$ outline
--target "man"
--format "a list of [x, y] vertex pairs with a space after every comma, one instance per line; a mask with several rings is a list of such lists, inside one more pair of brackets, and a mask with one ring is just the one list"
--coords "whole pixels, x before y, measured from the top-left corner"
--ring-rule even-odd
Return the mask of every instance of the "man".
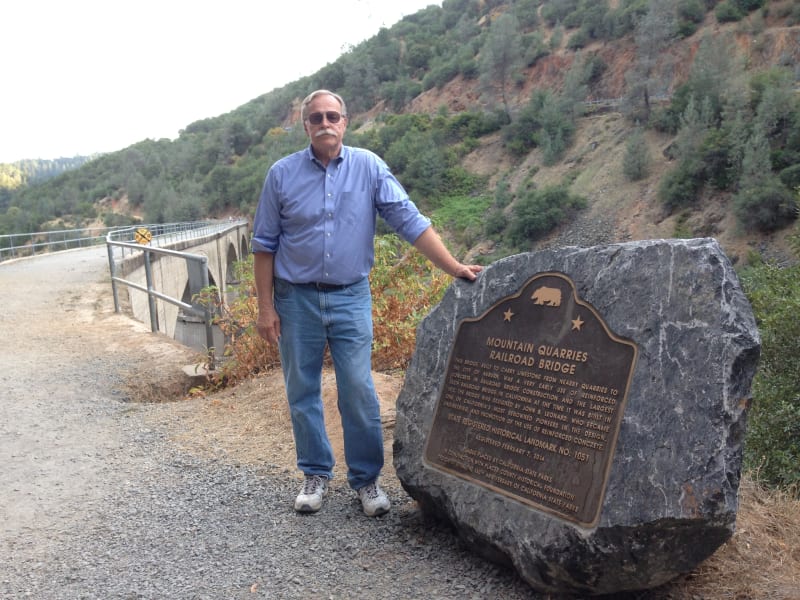
[[388, 513], [391, 503], [377, 482], [384, 461], [380, 409], [371, 374], [372, 319], [368, 275], [373, 263], [376, 214], [380, 214], [388, 224], [441, 269], [453, 276], [474, 280], [482, 267], [463, 264], [453, 257], [380, 158], [366, 150], [342, 145], [347, 125], [346, 104], [338, 94], [318, 89], [302, 101], [300, 115], [311, 145], [274, 163], [266, 177], [255, 217], [252, 245], [259, 310], [257, 328], [260, 336], [279, 347], [296, 448], [298, 468], [305, 474], [305, 482], [293, 505], [298, 512], [313, 513], [321, 508], [335, 461], [325, 429], [321, 391], [321, 375], [325, 345], [329, 346], [336, 377], [348, 482], [357, 493], [368, 517]]

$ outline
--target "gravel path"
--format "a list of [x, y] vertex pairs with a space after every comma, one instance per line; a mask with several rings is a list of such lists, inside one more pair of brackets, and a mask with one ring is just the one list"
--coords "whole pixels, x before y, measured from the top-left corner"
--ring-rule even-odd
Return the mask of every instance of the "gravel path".
[[321, 513], [310, 516], [297, 515], [291, 508], [298, 481], [292, 474], [265, 462], [263, 467], [240, 466], [224, 458], [204, 459], [181, 450], [168, 437], [175, 404], [139, 404], [128, 401], [123, 379], [143, 358], [174, 351], [173, 344], [112, 311], [104, 248], [52, 255], [0, 264], [0, 328], [3, 332], [0, 415], [0, 599], [281, 598], [459, 598], [538, 598], [513, 572], [485, 562], [462, 549], [449, 529], [424, 520], [394, 478], [383, 482], [395, 506], [390, 514], [373, 520], [363, 516], [354, 494], [344, 486], [334, 486]]

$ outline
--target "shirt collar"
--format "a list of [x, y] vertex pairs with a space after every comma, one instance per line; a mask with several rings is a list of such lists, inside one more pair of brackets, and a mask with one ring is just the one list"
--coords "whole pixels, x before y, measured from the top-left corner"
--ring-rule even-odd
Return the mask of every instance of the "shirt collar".
[[[348, 156], [351, 150], [348, 146], [342, 145], [340, 153], [338, 157], [331, 162], [339, 163], [343, 162]], [[321, 166], [321, 164], [314, 154], [310, 143], [305, 150], [306, 157], [313, 162]]]

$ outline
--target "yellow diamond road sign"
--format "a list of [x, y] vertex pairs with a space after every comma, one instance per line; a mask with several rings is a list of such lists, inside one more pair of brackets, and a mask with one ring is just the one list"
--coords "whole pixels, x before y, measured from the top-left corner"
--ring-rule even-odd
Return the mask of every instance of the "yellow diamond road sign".
[[146, 227], [141, 227], [136, 230], [134, 237], [135, 241], [140, 244], [148, 244], [152, 239], [152, 234]]

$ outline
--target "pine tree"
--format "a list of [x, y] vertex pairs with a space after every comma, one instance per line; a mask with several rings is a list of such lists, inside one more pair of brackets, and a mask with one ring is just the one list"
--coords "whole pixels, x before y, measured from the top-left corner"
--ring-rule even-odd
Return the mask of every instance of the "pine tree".
[[480, 53], [480, 81], [484, 89], [493, 93], [498, 91], [507, 117], [511, 121], [511, 114], [509, 104], [509, 94], [514, 84], [516, 74], [522, 68], [524, 52], [518, 21], [512, 14], [504, 13], [497, 18], [491, 25], [487, 39]]

